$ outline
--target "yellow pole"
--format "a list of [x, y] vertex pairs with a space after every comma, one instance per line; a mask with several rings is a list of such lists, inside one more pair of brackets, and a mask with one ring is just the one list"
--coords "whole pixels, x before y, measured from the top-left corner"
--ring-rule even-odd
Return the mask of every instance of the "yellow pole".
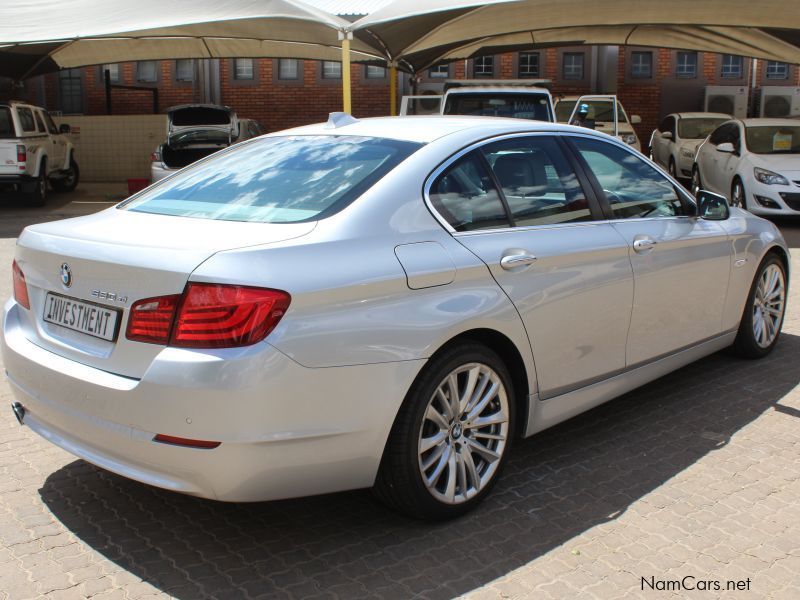
[[389, 74], [390, 78], [390, 116], [397, 116], [397, 71], [396, 64], [393, 60], [390, 64]]
[[352, 33], [348, 32], [340, 32], [340, 36], [342, 43], [342, 75], [343, 97], [343, 113], [352, 114], [351, 95], [350, 51], [350, 41], [352, 38]]

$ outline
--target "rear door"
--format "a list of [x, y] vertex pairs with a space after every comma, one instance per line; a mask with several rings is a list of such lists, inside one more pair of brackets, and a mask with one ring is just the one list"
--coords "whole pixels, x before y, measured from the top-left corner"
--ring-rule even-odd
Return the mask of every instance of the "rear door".
[[433, 208], [449, 223], [457, 240], [482, 259], [519, 311], [532, 345], [541, 399], [574, 390], [622, 370], [625, 365], [625, 346], [633, 293], [632, 272], [626, 243], [612, 226], [596, 219], [601, 216], [598, 205], [581, 183], [577, 171], [555, 136], [530, 134], [493, 141], [467, 152], [440, 169], [427, 192]]
[[694, 216], [696, 210], [690, 198], [647, 162], [628, 149], [615, 144], [582, 136], [569, 136], [569, 141], [585, 165], [612, 224], [630, 247], [630, 261], [634, 274], [635, 290], [625, 363], [631, 367], [719, 335], [722, 327], [722, 314], [731, 266], [731, 246], [727, 234], [719, 222], [702, 220]]

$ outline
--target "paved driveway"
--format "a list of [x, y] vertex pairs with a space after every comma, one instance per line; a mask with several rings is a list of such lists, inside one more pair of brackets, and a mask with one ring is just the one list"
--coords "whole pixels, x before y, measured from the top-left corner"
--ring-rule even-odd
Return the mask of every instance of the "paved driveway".
[[[230, 505], [186, 497], [125, 480], [75, 458], [18, 426], [10, 410], [11, 396], [6, 381], [0, 383], [0, 598], [287, 598], [448, 598], [463, 594], [473, 598], [717, 598], [800, 598], [800, 293], [794, 285], [781, 343], [768, 359], [758, 362], [742, 361], [723, 354], [712, 356], [540, 435], [517, 444], [505, 474], [490, 499], [468, 517], [441, 525], [422, 524], [389, 512], [364, 491], [272, 503]], [[62, 202], [42, 212], [6, 207], [0, 214], [0, 295], [8, 297], [14, 238], [21, 224], [58, 215], [88, 212], [98, 207]], [[791, 245], [800, 248], [800, 226], [783, 224]], [[794, 273], [800, 273], [800, 249], [793, 260]]]

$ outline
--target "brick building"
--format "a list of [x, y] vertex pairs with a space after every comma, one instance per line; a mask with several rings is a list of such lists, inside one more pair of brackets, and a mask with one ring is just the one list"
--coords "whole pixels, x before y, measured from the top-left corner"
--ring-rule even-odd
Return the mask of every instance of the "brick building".
[[[760, 91], [764, 86], [800, 87], [800, 67], [769, 61], [754, 61], [737, 56], [648, 48], [604, 46], [578, 46], [505, 53], [442, 65], [421, 73], [415, 86], [419, 92], [439, 91], [444, 80], [450, 78], [492, 79], [543, 78], [552, 80], [554, 94], [617, 93], [629, 115], [637, 114], [643, 119], [636, 131], [644, 142], [663, 116], [674, 111], [703, 110], [708, 86], [725, 86], [746, 96], [747, 115], [759, 115]], [[142, 114], [163, 111], [171, 105], [205, 100], [232, 106], [240, 116], [259, 120], [268, 132], [326, 119], [328, 112], [341, 109], [341, 64], [337, 62], [288, 59], [223, 59], [206, 61], [168, 60], [106, 65], [112, 84], [137, 87], [142, 89], [111, 89], [112, 114]], [[99, 115], [108, 112], [102, 66], [92, 66], [41, 76], [27, 81], [24, 90], [0, 86], [0, 96], [19, 96], [63, 114]], [[352, 64], [353, 114], [360, 117], [386, 115], [389, 109], [388, 71], [380, 67]], [[400, 93], [410, 93], [412, 88], [408, 76], [401, 75]], [[757, 67], [755, 80], [751, 75], [754, 63]], [[154, 88], [159, 93], [154, 106]]]

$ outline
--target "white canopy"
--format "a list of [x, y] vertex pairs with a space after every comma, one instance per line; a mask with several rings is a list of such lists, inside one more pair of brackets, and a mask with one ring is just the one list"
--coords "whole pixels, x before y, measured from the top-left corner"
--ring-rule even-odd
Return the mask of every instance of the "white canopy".
[[400, 61], [416, 72], [443, 60], [451, 60], [489, 52], [540, 46], [594, 44], [621, 44], [688, 49], [717, 52], [796, 63], [800, 63], [800, 10], [794, 1], [772, 0], [497, 0], [486, 2], [455, 0], [430, 0], [420, 1], [397, 0], [352, 24], [358, 39], [378, 41], [390, 59]]
[[[136, 60], [229, 57], [283, 57], [334, 60], [342, 60], [340, 34], [350, 26], [349, 22], [296, 0], [105, 0], [4, 0], [0, 5], [0, 75], [21, 79], [29, 76], [62, 68]], [[381, 54], [367, 43], [354, 40], [350, 48], [350, 57], [355, 60], [381, 59]]]

